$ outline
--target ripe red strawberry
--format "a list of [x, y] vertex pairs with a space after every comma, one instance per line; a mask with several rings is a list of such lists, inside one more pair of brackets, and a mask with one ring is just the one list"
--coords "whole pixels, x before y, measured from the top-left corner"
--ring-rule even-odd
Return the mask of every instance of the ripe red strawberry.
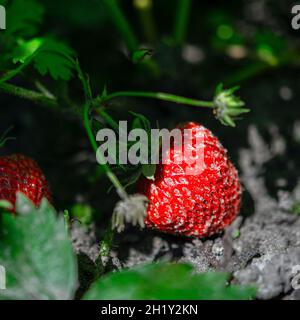
[[0, 157], [0, 200], [6, 200], [15, 205], [16, 197], [16, 192], [20, 191], [25, 195], [38, 207], [43, 197], [44, 197], [51, 201], [50, 191], [45, 177], [36, 162], [30, 158], [20, 154], [15, 154], [13, 155]]
[[179, 127], [183, 132], [184, 129], [192, 129], [192, 135], [187, 138], [184, 142], [183, 148], [190, 148], [194, 150], [196, 142], [195, 135], [201, 131], [204, 138], [203, 153], [204, 151], [204, 169], [201, 173], [194, 175], [187, 175], [185, 169], [190, 165], [186, 163], [178, 164], [174, 163], [172, 156], [178, 147], [172, 143], [169, 151], [171, 161], [167, 164], [158, 164], [154, 181], [145, 178], [141, 178], [138, 183], [138, 191], [148, 197], [149, 201], [145, 223], [149, 227], [168, 233], [202, 238], [212, 235], [221, 231], [234, 220], [239, 211], [241, 199], [241, 186], [236, 169], [228, 158], [227, 153], [219, 141], [210, 131], [199, 124], [191, 122]]

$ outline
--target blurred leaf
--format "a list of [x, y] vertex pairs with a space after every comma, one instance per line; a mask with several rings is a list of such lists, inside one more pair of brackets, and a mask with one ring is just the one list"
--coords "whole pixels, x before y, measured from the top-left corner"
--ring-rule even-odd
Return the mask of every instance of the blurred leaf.
[[46, 9], [48, 14], [52, 16], [56, 19], [61, 21], [64, 23], [66, 28], [74, 29], [74, 27], [80, 30], [85, 29], [93, 29], [93, 32], [97, 28], [104, 26], [107, 21], [107, 14], [103, 4], [103, 0], [97, 1], [93, 0], [88, 2], [88, 6], [86, 0], [63, 0], [65, 1], [57, 0], [40, 0], [44, 5]]
[[154, 50], [145, 48], [146, 49], [140, 49], [133, 52], [132, 57], [132, 62], [136, 64], [141, 62], [145, 60], [143, 59], [150, 57], [153, 53], [153, 51]]
[[43, 38], [33, 38], [32, 40], [26, 41], [23, 40], [19, 41], [19, 45], [15, 48], [12, 54], [14, 64], [15, 63], [19, 63], [17, 62], [24, 63], [30, 57], [40, 48], [43, 43]]
[[292, 212], [295, 214], [300, 215], [300, 203], [295, 203], [292, 208]]
[[281, 36], [269, 31], [261, 31], [256, 33], [255, 38], [255, 43], [257, 47], [264, 46], [268, 47], [275, 53], [280, 53], [280, 52], [288, 47], [288, 44], [286, 40]]
[[260, 59], [270, 65], [274, 66], [278, 65], [279, 61], [278, 57], [275, 55], [273, 50], [272, 47], [269, 46], [265, 44], [263, 44], [257, 47], [257, 54]]
[[13, 0], [7, 8], [7, 28], [5, 34], [12, 36], [31, 36], [37, 33], [38, 27], [43, 21], [44, 10], [43, 6], [38, 1], [34, 0]]
[[105, 84], [100, 98], [101, 99], [106, 98], [108, 94], [107, 87]]
[[223, 87], [223, 83], [219, 83], [216, 88], [215, 91], [215, 96], [219, 94], [223, 91], [224, 85]]
[[254, 297], [255, 293], [255, 289], [251, 287], [231, 286], [227, 285], [228, 274], [212, 272], [199, 274], [194, 274], [192, 266], [185, 264], [161, 264], [151, 264], [137, 267], [132, 269], [115, 272], [109, 274], [105, 277], [96, 281], [91, 287], [84, 297], [85, 300], [102, 299], [106, 300], [111, 299], [131, 300], [132, 299], [174, 299], [198, 300], [233, 299], [250, 299]]
[[9, 210], [13, 209], [13, 206], [9, 201], [5, 200], [0, 200], [0, 209], [5, 210]]
[[212, 45], [216, 48], [220, 50], [225, 50], [231, 45], [241, 45], [245, 44], [246, 40], [243, 34], [241, 34], [234, 24], [235, 19], [232, 15], [227, 12], [220, 10], [214, 10], [207, 15], [207, 21], [209, 29], [215, 31], [214, 37], [211, 37]]
[[82, 223], [86, 225], [88, 225], [92, 222], [93, 214], [93, 209], [91, 206], [83, 204], [76, 204], [72, 207], [71, 214], [72, 212], [72, 217], [77, 219]]
[[41, 204], [40, 208], [36, 209], [30, 201], [23, 195], [19, 193], [17, 197], [17, 201], [16, 205], [17, 217], [10, 214], [2, 214], [0, 237], [0, 265], [4, 266], [6, 270], [7, 279], [7, 290], [0, 290], [0, 299], [69, 299], [73, 298], [74, 292], [76, 288], [77, 275], [75, 258], [72, 249], [72, 245], [66, 230], [63, 217], [57, 217], [53, 208], [44, 198]]
[[210, 26], [215, 28], [221, 24], [232, 24], [233, 20], [234, 22], [234, 17], [228, 12], [223, 10], [214, 8], [212, 11], [208, 13], [206, 17], [207, 21], [207, 22]]
[[287, 41], [283, 37], [272, 32], [266, 31], [261, 31], [256, 34], [255, 39], [256, 52], [259, 58], [272, 66], [277, 66], [282, 56], [285, 55], [289, 48]]

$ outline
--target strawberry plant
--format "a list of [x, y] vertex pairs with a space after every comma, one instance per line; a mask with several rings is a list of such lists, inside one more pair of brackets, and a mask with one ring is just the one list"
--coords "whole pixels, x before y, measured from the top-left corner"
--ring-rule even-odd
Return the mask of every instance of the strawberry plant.
[[[264, 172], [263, 167], [251, 171], [250, 157], [238, 164], [237, 153], [244, 155], [246, 151], [236, 151], [243, 142], [244, 130], [243, 123], [250, 124], [247, 115], [258, 100], [247, 94], [244, 102], [239, 95], [240, 83], [281, 67], [298, 65], [297, 48], [266, 28], [244, 28], [234, 11], [206, 9], [204, 19], [198, 4], [191, 0], [178, 0], [172, 7], [173, 28], [169, 26], [170, 8], [151, 0], [123, 2], [115, 0], [93, 0], [87, 6], [86, 1], [0, 0], [0, 5], [6, 8], [7, 29], [0, 31], [0, 91], [2, 109], [7, 108], [7, 114], [1, 121], [3, 135], [0, 140], [0, 265], [5, 267], [7, 274], [7, 290], [0, 291], [0, 299], [255, 299], [255, 286], [234, 284], [234, 262], [227, 261], [240, 246], [231, 245], [243, 235], [236, 225], [240, 209], [244, 207], [242, 178], [252, 179], [255, 174]], [[132, 267], [129, 260], [112, 266], [118, 245], [125, 243], [128, 235], [134, 237], [139, 231], [145, 239], [149, 233], [165, 239], [175, 239], [175, 247], [186, 241], [194, 244], [220, 240], [224, 245], [222, 250], [213, 245], [216, 260], [210, 261], [209, 253], [205, 258], [208, 262], [205, 270], [198, 270], [176, 257], [161, 263], [159, 253], [145, 259], [146, 265]], [[183, 143], [177, 146], [174, 138], [165, 151], [163, 137], [152, 137], [153, 131], [168, 127], [178, 129]], [[199, 173], [190, 161], [198, 156], [198, 149], [202, 150], [202, 169]], [[86, 280], [82, 260], [83, 250], [93, 270]], [[171, 158], [164, 163], [164, 154], [151, 163], [152, 155], [163, 150]], [[178, 164], [179, 152], [190, 152], [189, 156]], [[252, 172], [239, 174], [238, 169], [241, 164]], [[195, 31], [201, 19], [201, 42]], [[133, 153], [138, 161], [127, 163], [124, 154], [126, 159]], [[114, 141], [105, 141], [101, 132], [113, 137]], [[188, 41], [199, 42], [196, 47]], [[283, 90], [283, 96], [287, 97], [289, 92]], [[187, 138], [185, 130], [192, 130]], [[126, 129], [121, 125], [124, 120], [127, 125]], [[82, 250], [87, 242], [90, 248]], [[140, 141], [135, 137], [141, 132]], [[268, 122], [262, 118], [258, 123]], [[87, 233], [90, 238], [82, 240]]]

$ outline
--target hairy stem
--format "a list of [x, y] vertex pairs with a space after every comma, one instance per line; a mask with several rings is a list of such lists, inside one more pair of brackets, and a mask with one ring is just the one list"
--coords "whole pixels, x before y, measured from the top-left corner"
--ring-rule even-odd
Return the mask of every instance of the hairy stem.
[[83, 118], [84, 126], [86, 130], [89, 140], [93, 148], [93, 149], [97, 154], [98, 158], [100, 158], [102, 163], [101, 166], [109, 179], [116, 189], [117, 192], [122, 199], [127, 198], [127, 194], [125, 190], [119, 180], [109, 167], [110, 166], [105, 163], [103, 156], [100, 151], [99, 153], [98, 150], [98, 146], [94, 136], [94, 134], [90, 125], [89, 114], [89, 103], [84, 104], [83, 113]]
[[52, 108], [58, 108], [58, 103], [56, 98], [50, 98], [41, 93], [27, 89], [10, 84], [4, 83], [0, 83], [0, 91], [25, 99], [29, 100], [37, 104]]
[[[98, 146], [93, 133], [92, 128], [90, 124], [89, 114], [90, 108], [95, 100], [93, 98], [92, 90], [88, 79], [83, 72], [81, 68], [78, 59], [75, 63], [78, 76], [82, 84], [86, 102], [83, 108], [83, 121], [88, 137], [93, 148], [98, 157], [101, 161], [101, 166], [109, 180], [111, 181], [121, 199], [127, 199], [128, 196], [124, 188], [121, 183], [117, 177], [113, 172], [108, 164], [104, 160], [103, 154], [100, 152], [98, 152]], [[114, 231], [112, 228], [112, 223], [110, 222], [106, 230], [105, 235], [100, 248], [98, 265], [101, 266], [99, 272], [100, 274], [104, 273], [105, 269], [105, 263], [108, 258], [114, 235]]]
[[108, 164], [106, 164], [105, 160], [101, 152], [98, 152], [98, 146], [93, 133], [90, 123], [89, 115], [90, 107], [93, 103], [92, 91], [88, 80], [85, 76], [82, 70], [78, 61], [77, 60], [76, 67], [78, 74], [78, 76], [82, 83], [86, 102], [83, 109], [83, 119], [84, 125], [91, 144], [98, 157], [102, 162], [101, 166], [109, 179], [116, 189], [117, 192], [122, 199], [127, 198], [127, 194], [125, 190], [120, 182], [116, 176], [110, 168]]
[[192, 0], [178, 0], [175, 20], [174, 31], [174, 40], [176, 44], [181, 45], [184, 43], [186, 36], [189, 19], [190, 12]]
[[171, 94], [167, 93], [157, 92], [153, 92], [131, 91], [121, 91], [119, 92], [113, 93], [103, 98], [102, 101], [103, 102], [119, 97], [139, 97], [156, 99], [180, 104], [184, 104], [194, 106], [211, 108], [215, 107], [213, 101], [204, 101], [193, 99], [188, 98]]
[[[97, 264], [100, 266], [99, 275], [105, 272], [105, 265], [107, 261], [112, 244], [115, 232], [112, 228], [111, 221], [106, 229], [105, 234], [100, 246], [99, 256], [98, 258], [99, 260]], [[103, 160], [101, 166], [103, 168], [105, 173], [115, 188], [117, 192], [121, 199], [125, 199], [129, 197], [116, 175], [112, 171], [109, 166]], [[83, 110], [83, 119], [85, 128], [91, 144], [94, 150], [100, 159], [104, 158], [100, 151], [98, 153], [98, 148], [92, 129], [90, 125], [89, 114], [89, 103], [86, 103]]]

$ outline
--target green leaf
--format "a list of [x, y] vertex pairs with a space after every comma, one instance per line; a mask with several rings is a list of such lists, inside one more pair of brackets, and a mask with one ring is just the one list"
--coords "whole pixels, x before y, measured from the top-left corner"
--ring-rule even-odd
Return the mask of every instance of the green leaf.
[[63, 217], [58, 217], [52, 206], [44, 198], [41, 204], [40, 208], [36, 209], [30, 201], [23, 195], [19, 193], [17, 197], [16, 207], [17, 215], [5, 214], [2, 215], [0, 239], [0, 265], [4, 266], [6, 270], [6, 284], [7, 290], [0, 290], [0, 299], [69, 299], [73, 298], [76, 287], [77, 278], [76, 261], [72, 249], [72, 245], [66, 230]]
[[231, 95], [240, 89], [240, 86], [235, 86], [231, 88], [226, 90], [227, 94], [230, 95]]
[[53, 38], [34, 38], [27, 41], [23, 40], [19, 42], [19, 46], [15, 48], [12, 54], [13, 62], [16, 63], [27, 63], [32, 60], [33, 60], [35, 68], [36, 68], [42, 76], [49, 74], [55, 80], [62, 79], [68, 81], [72, 76], [74, 68], [75, 70], [74, 57], [75, 53], [68, 45]]
[[21, 63], [25, 63], [27, 59], [31, 57], [41, 46], [43, 43], [44, 39], [42, 38], [33, 38], [32, 40], [26, 41], [23, 40], [19, 42], [19, 46], [16, 47], [12, 53], [13, 58], [13, 62], [16, 63], [20, 62]]
[[232, 118], [231, 119], [229, 115], [224, 115], [223, 122], [221, 122], [225, 125], [229, 126], [234, 127], [236, 126], [234, 120]]
[[44, 14], [44, 9], [42, 5], [38, 1], [34, 0], [11, 0], [11, 5], [7, 7], [7, 21], [8, 21], [6, 30], [5, 35], [16, 36], [31, 36], [36, 34], [39, 25], [42, 23]]
[[139, 119], [141, 118], [136, 118], [138, 117], [134, 118], [133, 122], [132, 123], [131, 129], [133, 130], [135, 129], [139, 129], [143, 128], [143, 125], [141, 120]]
[[54, 80], [62, 79], [68, 81], [72, 76], [75, 66], [73, 62], [74, 51], [67, 45], [54, 39], [48, 38], [40, 48], [38, 53], [34, 59], [35, 64], [35, 68], [39, 71], [41, 75], [46, 75], [48, 72]]
[[228, 115], [232, 116], [236, 116], [246, 113], [248, 113], [252, 110], [245, 108], [241, 108], [233, 109], [233, 108], [228, 111]]
[[85, 295], [84, 299], [88, 300], [99, 299], [119, 299], [123, 300], [138, 299], [164, 299], [211, 300], [220, 299], [224, 300], [233, 299], [251, 299], [255, 294], [255, 289], [252, 287], [228, 286], [227, 281], [228, 275], [224, 273], [211, 272], [199, 274], [194, 274], [191, 266], [187, 264], [178, 264], [161, 263], [157, 264], [151, 264], [137, 267], [132, 269], [115, 272], [109, 274], [103, 278], [96, 281]]
[[154, 180], [154, 178], [156, 170], [156, 164], [143, 164], [142, 167], [142, 172], [145, 177], [150, 180]]
[[102, 99], [107, 97], [108, 93], [107, 88], [107, 86], [105, 85], [102, 92], [100, 99], [102, 98]]
[[254, 38], [256, 49], [257, 56], [263, 61], [272, 66], [277, 66], [282, 58], [284, 58], [287, 53], [290, 49], [288, 42], [284, 37], [273, 32], [267, 31], [258, 31]]
[[[135, 120], [138, 119], [141, 126], [140, 128], [141, 128], [145, 129], [149, 137], [151, 136], [151, 126], [150, 122], [144, 115], [130, 111], [130, 113], [136, 117]], [[135, 126], [137, 126], [137, 122], [136, 121]]]
[[219, 83], [216, 88], [215, 91], [215, 95], [216, 95], [220, 94], [223, 90], [223, 83]]

